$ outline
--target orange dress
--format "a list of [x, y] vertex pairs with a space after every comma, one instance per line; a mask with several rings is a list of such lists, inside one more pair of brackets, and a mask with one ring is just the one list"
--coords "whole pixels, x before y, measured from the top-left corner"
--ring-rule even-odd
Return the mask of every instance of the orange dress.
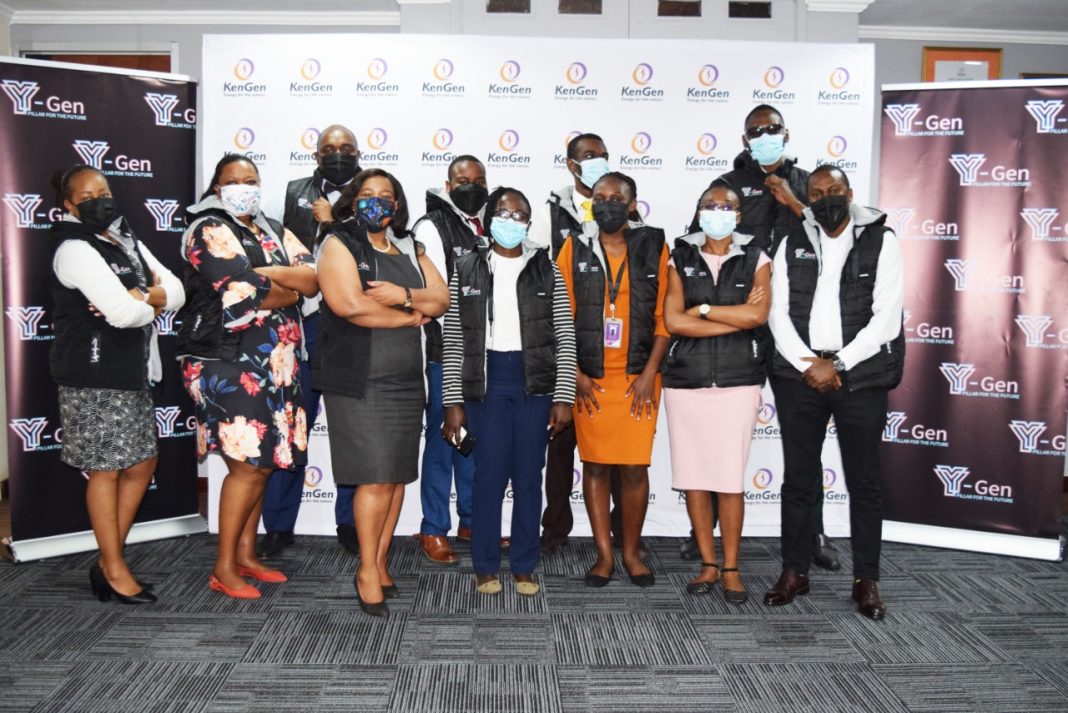
[[[634, 395], [625, 396], [630, 385], [638, 376], [626, 374], [629, 337], [629, 270], [624, 270], [616, 303], [616, 317], [622, 320], [622, 347], [604, 349], [604, 377], [594, 381], [605, 389], [594, 393], [601, 409], [592, 416], [575, 406], [574, 421], [580, 459], [584, 462], [615, 465], [649, 465], [660, 403], [661, 377], [657, 374], [655, 383], [653, 416], [650, 420], [644, 416], [639, 420], [629, 414]], [[667, 269], [669, 253], [665, 244], [659, 260], [655, 336], [669, 337], [663, 319], [663, 307], [667, 289]], [[571, 301], [573, 315], [575, 310], [573, 271], [573, 243], [570, 237], [561, 248], [557, 261]], [[623, 258], [608, 257], [608, 275], [616, 276]], [[606, 284], [605, 315], [609, 314]]]

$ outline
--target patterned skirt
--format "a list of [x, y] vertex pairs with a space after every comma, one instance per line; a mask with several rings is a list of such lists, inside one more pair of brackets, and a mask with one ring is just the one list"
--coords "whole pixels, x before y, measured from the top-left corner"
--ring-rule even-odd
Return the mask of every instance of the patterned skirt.
[[126, 468], [157, 455], [156, 426], [152, 393], [147, 388], [138, 391], [59, 386], [58, 391], [61, 424], [63, 429], [62, 460], [73, 467], [88, 471], [114, 471]]

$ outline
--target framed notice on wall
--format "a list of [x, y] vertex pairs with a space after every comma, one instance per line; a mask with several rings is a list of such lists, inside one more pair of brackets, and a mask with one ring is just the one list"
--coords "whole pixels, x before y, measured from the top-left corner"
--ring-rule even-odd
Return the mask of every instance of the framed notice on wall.
[[1000, 79], [1002, 50], [998, 48], [974, 48], [924, 47], [923, 52], [923, 72], [922, 81], [928, 82], [953, 81], [980, 81]]

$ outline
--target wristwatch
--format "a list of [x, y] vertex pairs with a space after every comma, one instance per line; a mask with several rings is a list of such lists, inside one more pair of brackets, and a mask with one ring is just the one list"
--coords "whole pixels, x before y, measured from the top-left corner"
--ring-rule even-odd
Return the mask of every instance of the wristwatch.
[[846, 371], [846, 367], [843, 361], [836, 355], [832, 360], [832, 364], [836, 372], [840, 373], [844, 373]]
[[710, 312], [711, 308], [709, 304], [705, 303], [700, 305], [698, 309], [700, 318], [707, 320], [707, 317]]
[[149, 290], [146, 287], [138, 285], [137, 288], [143, 296], [143, 301], [147, 302], [149, 298], [150, 294]]
[[405, 287], [405, 301], [403, 304], [404, 309], [409, 310], [412, 308], [413, 302], [412, 293], [410, 288]]

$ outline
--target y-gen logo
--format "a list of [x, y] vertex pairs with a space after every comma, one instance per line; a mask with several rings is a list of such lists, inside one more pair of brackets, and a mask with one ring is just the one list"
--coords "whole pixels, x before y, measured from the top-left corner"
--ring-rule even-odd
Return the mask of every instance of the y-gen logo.
[[978, 172], [986, 160], [985, 154], [952, 154], [948, 159], [951, 165], [959, 174], [961, 187], [976, 184], [978, 177]]
[[71, 144], [83, 162], [99, 170], [103, 168], [103, 159], [111, 147], [106, 141], [76, 140]]
[[919, 422], [906, 428], [905, 424], [908, 419], [907, 413], [902, 411], [888, 411], [887, 420], [882, 437], [882, 441], [914, 445], [948, 447], [948, 433], [945, 429], [931, 428]]
[[1029, 100], [1026, 105], [1027, 110], [1037, 123], [1036, 133], [1068, 133], [1068, 129], [1062, 130], [1057, 130], [1058, 116], [1064, 108], [1063, 100]]
[[158, 334], [163, 335], [172, 336], [176, 335], [175, 318], [178, 312], [174, 310], [164, 310], [154, 319], [153, 323]]
[[968, 287], [968, 277], [969, 263], [965, 260], [954, 258], [944, 261], [944, 266], [954, 279], [956, 291], [965, 291]]
[[973, 288], [971, 277], [976, 275], [978, 284], [974, 285], [975, 290], [1021, 294], [1026, 291], [1023, 275], [1007, 275], [986, 271], [973, 271], [974, 262], [957, 258], [951, 258], [944, 261], [944, 266], [953, 278], [956, 291], [966, 291]]
[[912, 133], [913, 120], [919, 113], [921, 109], [920, 104], [888, 104], [884, 109], [884, 113], [888, 116], [895, 126], [895, 133], [900, 136]]
[[1008, 425], [1010, 429], [1019, 441], [1019, 452], [1027, 454], [1063, 457], [1065, 453], [1066, 441], [1065, 435], [1061, 434], [1046, 439], [1040, 438], [1047, 430], [1047, 423], [1040, 421], [1011, 420]]
[[1047, 328], [1051, 326], [1054, 320], [1048, 315], [1024, 315], [1020, 314], [1014, 320], [1015, 324], [1024, 332], [1026, 339], [1026, 346], [1031, 347], [1039, 347], [1043, 345]]
[[[1020, 399], [1020, 389], [1017, 381], [996, 379], [990, 376], [985, 376], [977, 380], [969, 379], [976, 371], [975, 365], [967, 363], [942, 362], [938, 368], [948, 382], [950, 395], [972, 397]], [[978, 390], [969, 390], [974, 386]]]
[[887, 412], [887, 419], [882, 438], [883, 441], [892, 441], [897, 440], [899, 430], [903, 423], [907, 420], [907, 416], [905, 412]]
[[157, 426], [157, 435], [161, 438], [173, 436], [175, 423], [180, 415], [180, 407], [176, 406], [168, 406], [164, 407], [155, 407], [155, 418]]
[[[1060, 226], [1053, 226], [1059, 215], [1059, 211], [1055, 208], [1025, 208], [1021, 210], [1020, 216], [1030, 227], [1032, 240], [1041, 241], [1047, 241], [1051, 240], [1062, 241], [1068, 240]], [[1050, 236], [1052, 231], [1060, 231], [1063, 235], [1055, 237]]]
[[[62, 440], [62, 429], [57, 429], [53, 434], [46, 433], [48, 419], [44, 417], [37, 417], [33, 418], [20, 418], [12, 419], [9, 424], [12, 429], [21, 440], [25, 452], [52, 450], [60, 448]], [[48, 444], [47, 441], [55, 441]]]
[[179, 207], [178, 200], [170, 199], [148, 198], [145, 202], [145, 207], [153, 217], [155, 222], [156, 230], [162, 232], [172, 231], [172, 222], [175, 214]]
[[6, 309], [6, 314], [18, 327], [20, 340], [27, 341], [33, 341], [39, 339], [38, 331], [41, 321], [45, 314], [44, 308], [40, 306], [19, 307], [11, 306]]
[[890, 208], [886, 210], [887, 220], [891, 228], [898, 237], [904, 236], [907, 232], [911, 220], [915, 215], [915, 210], [911, 208]]
[[32, 99], [39, 92], [40, 88], [37, 82], [29, 81], [3, 80], [0, 87], [13, 103], [13, 112], [17, 115], [24, 115], [29, 114], [32, 110]]
[[20, 228], [28, 228], [33, 226], [36, 209], [40, 206], [43, 201], [39, 194], [20, 194], [8, 193], [4, 195], [3, 201], [16, 215], [16, 225]]
[[150, 93], [150, 92], [145, 94], [145, 100], [153, 112], [156, 126], [166, 126], [170, 124], [173, 110], [178, 105], [179, 101], [178, 96], [171, 94]]
[[968, 385], [968, 380], [971, 375], [975, 373], [976, 368], [973, 364], [945, 362], [939, 365], [939, 370], [948, 381], [950, 386], [950, 394], [959, 395], [966, 393]]
[[970, 473], [969, 468], [962, 466], [936, 465], [933, 469], [936, 475], [942, 483], [944, 488], [944, 495], [947, 497], [959, 497], [961, 494], [961, 486]]

